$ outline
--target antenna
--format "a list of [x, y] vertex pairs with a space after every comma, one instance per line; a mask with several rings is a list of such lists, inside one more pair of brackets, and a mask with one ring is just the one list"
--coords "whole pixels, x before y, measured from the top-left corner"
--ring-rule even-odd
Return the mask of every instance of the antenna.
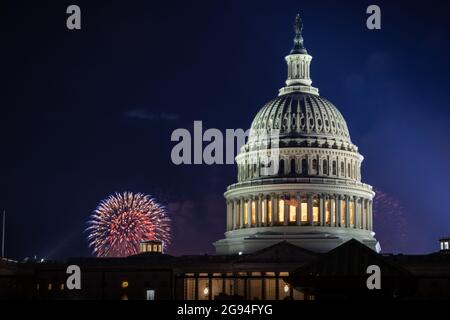
[[3, 215], [2, 232], [2, 258], [4, 258], [5, 257], [4, 253], [5, 249], [5, 226], [6, 212], [7, 211], [3, 210]]

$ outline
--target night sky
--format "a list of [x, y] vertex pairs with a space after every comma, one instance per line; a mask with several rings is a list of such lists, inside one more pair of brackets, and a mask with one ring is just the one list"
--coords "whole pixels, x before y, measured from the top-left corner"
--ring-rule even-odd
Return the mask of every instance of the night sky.
[[[303, 18], [305, 46], [313, 57], [311, 76], [320, 93], [335, 104], [346, 119], [353, 141], [364, 156], [362, 179], [381, 192], [383, 201], [375, 215], [375, 228], [384, 251], [414, 253], [437, 251], [439, 237], [450, 234], [450, 88], [449, 84], [450, 64], [450, 7], [443, 1], [369, 1], [220, 1], [2, 1], [0, 5], [1, 58], [0, 131], [0, 208], [7, 211], [6, 256], [14, 258], [32, 257], [55, 258], [90, 255], [84, 230], [89, 216], [101, 200], [118, 190], [149, 193], [166, 206], [173, 221], [173, 243], [168, 252], [172, 254], [214, 253], [213, 242], [224, 236], [226, 209], [223, 194], [227, 186], [237, 179], [234, 165], [173, 165], [170, 158], [172, 131], [177, 128], [192, 128], [194, 120], [202, 120], [204, 128], [248, 128], [257, 111], [284, 85], [287, 70], [284, 60], [292, 46], [294, 17], [298, 11]], [[82, 31], [69, 31], [66, 27], [66, 7], [71, 4], [80, 5], [82, 12]], [[366, 29], [366, 9], [369, 4], [379, 4], [382, 12], [382, 29], [373, 31]]]

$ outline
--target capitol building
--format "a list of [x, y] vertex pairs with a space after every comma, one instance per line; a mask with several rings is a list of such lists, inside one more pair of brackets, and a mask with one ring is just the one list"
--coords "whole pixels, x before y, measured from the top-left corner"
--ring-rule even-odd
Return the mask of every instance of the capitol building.
[[326, 252], [354, 238], [379, 253], [381, 247], [374, 237], [372, 213], [374, 193], [371, 186], [362, 182], [361, 165], [364, 158], [358, 151], [358, 147], [352, 143], [346, 121], [340, 112], [331, 102], [319, 95], [319, 90], [312, 86], [310, 71], [312, 57], [305, 48], [302, 33], [302, 20], [296, 15], [294, 47], [286, 57], [288, 71], [286, 85], [279, 90], [278, 96], [264, 105], [252, 122], [248, 141], [242, 148], [236, 159], [238, 172], [237, 183], [230, 185], [225, 193], [227, 205], [227, 220], [225, 238], [214, 243], [217, 254], [244, 254], [251, 253], [284, 241], [314, 252]]

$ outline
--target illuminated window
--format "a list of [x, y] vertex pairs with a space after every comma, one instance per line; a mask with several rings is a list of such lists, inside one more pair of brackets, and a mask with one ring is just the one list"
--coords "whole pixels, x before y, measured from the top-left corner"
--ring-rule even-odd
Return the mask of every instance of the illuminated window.
[[289, 272], [280, 272], [279, 275], [281, 277], [288, 277], [289, 276]]
[[121, 296], [121, 300], [128, 300], [128, 296], [125, 294]]
[[279, 204], [278, 207], [278, 222], [280, 223], [284, 223], [284, 200], [282, 199], [280, 199], [278, 203]]
[[272, 202], [270, 198], [267, 205], [268, 205], [268, 216], [267, 218], [269, 225], [272, 221]]
[[60, 289], [61, 291], [64, 290], [65, 286], [64, 283], [61, 283], [60, 285]]
[[236, 224], [239, 228], [240, 224], [240, 219], [241, 215], [239, 214], [241, 214], [240, 210], [241, 206], [239, 201], [236, 206]]
[[48, 291], [51, 291], [52, 289], [52, 285], [50, 282], [48, 285]]
[[297, 200], [294, 198], [289, 200], [289, 222], [291, 223], [295, 223], [296, 221], [296, 210], [298, 206]]
[[305, 197], [301, 199], [301, 222], [303, 223], [307, 223], [308, 221], [308, 208], [307, 197], [306, 199]]
[[340, 217], [340, 225], [341, 227], [345, 227], [346, 219], [347, 208], [346, 204], [346, 200], [340, 200], [341, 204]]
[[209, 280], [204, 278], [202, 279], [198, 279], [198, 299], [201, 300], [209, 300]]
[[276, 298], [276, 279], [274, 278], [266, 278], [265, 280], [264, 278], [265, 286], [265, 300], [275, 300]]
[[355, 204], [353, 200], [350, 200], [349, 202], [350, 218], [350, 227], [354, 227], [355, 225]]
[[266, 221], [266, 201], [264, 198], [261, 202], [261, 222], [263, 225]]
[[326, 199], [325, 202], [325, 222], [328, 226], [330, 224], [331, 218], [331, 201], [328, 199]]
[[315, 223], [319, 222], [319, 200], [316, 196], [313, 200], [313, 211], [312, 213], [313, 217], [313, 222]]
[[290, 296], [290, 288], [288, 283], [286, 283], [283, 279], [279, 279], [278, 290], [279, 299], [282, 300], [288, 299]]
[[263, 288], [263, 283], [262, 279], [255, 278], [251, 278], [247, 280], [248, 295], [247, 299], [254, 300], [262, 300]]
[[121, 286], [121, 287], [125, 289], [126, 287], [127, 289], [129, 285], [128, 281], [124, 280], [126, 281], [122, 281]]
[[147, 289], [149, 290], [146, 290], [146, 300], [155, 300], [155, 290], [151, 289]]
[[244, 205], [244, 225], [247, 225], [248, 223], [248, 202], [249, 201], [245, 200]]
[[252, 200], [254, 201], [251, 201], [251, 223], [253, 226], [256, 225], [256, 201]]
[[185, 292], [184, 292], [186, 301], [187, 300], [195, 300], [195, 287], [196, 279], [192, 278], [187, 278], [189, 279], [185, 279]]

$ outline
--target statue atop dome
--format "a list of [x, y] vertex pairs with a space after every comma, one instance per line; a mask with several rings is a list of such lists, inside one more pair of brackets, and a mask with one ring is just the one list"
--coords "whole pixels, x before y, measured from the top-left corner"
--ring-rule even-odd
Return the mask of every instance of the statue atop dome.
[[294, 42], [294, 46], [290, 53], [291, 54], [307, 54], [307, 50], [305, 48], [303, 43], [304, 41], [302, 35], [303, 26], [302, 21], [300, 17], [300, 14], [297, 14], [296, 17], [294, 27], [295, 35]]

